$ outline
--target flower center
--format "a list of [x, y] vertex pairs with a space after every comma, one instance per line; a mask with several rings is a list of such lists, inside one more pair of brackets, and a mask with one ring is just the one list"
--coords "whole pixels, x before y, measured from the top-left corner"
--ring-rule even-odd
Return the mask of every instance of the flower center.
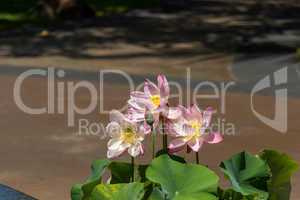
[[201, 132], [200, 130], [202, 125], [199, 121], [195, 120], [193, 120], [189, 122], [189, 125], [194, 129], [193, 133], [189, 135], [184, 138], [185, 141], [195, 140], [201, 136]]
[[151, 101], [153, 104], [154, 105], [157, 107], [161, 104], [160, 103], [161, 100], [159, 95], [154, 95], [150, 97]]
[[200, 123], [196, 120], [191, 120], [193, 121], [189, 122], [189, 124], [195, 131], [199, 131], [200, 133], [201, 124], [202, 123]]
[[122, 133], [122, 137], [121, 135], [123, 141], [128, 144], [134, 144], [136, 140], [137, 136], [136, 135], [133, 131], [132, 129], [127, 129], [126, 131]]

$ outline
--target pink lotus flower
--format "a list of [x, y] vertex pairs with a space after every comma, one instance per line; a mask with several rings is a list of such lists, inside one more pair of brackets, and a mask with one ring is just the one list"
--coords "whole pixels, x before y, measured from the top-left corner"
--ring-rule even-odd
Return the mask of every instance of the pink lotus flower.
[[137, 123], [129, 119], [127, 115], [124, 115], [118, 111], [114, 110], [110, 112], [110, 120], [111, 122], [107, 125], [106, 130], [111, 138], [108, 143], [108, 147], [107, 156], [109, 158], [114, 158], [119, 156], [126, 151], [133, 157], [140, 156], [138, 155], [143, 155], [144, 151], [142, 143], [146, 134], [147, 134], [152, 130], [144, 128], [146, 127], [139, 123]]
[[181, 150], [185, 148], [185, 145], [188, 145], [189, 148], [195, 152], [198, 152], [203, 144], [204, 143], [208, 143], [212, 144], [221, 142], [223, 139], [222, 134], [214, 132], [210, 133], [207, 133], [207, 128], [208, 130], [211, 120], [212, 114], [212, 110], [213, 109], [209, 108], [202, 112], [199, 109], [196, 105], [195, 105], [187, 109], [182, 106], [178, 107], [182, 110], [182, 118], [168, 125], [172, 135], [176, 137], [176, 138], [172, 140], [168, 146], [170, 153], [173, 153]]
[[144, 92], [136, 91], [132, 92], [129, 101], [128, 101], [130, 113], [130, 118], [135, 121], [142, 122], [140, 121], [145, 121], [145, 114], [151, 114], [154, 122], [153, 126], [155, 127], [158, 125], [160, 114], [169, 119], [175, 119], [179, 117], [181, 113], [179, 109], [175, 108], [168, 107], [168, 100], [170, 91], [167, 79], [164, 75], [159, 75], [157, 78], [158, 85], [156, 85], [152, 82], [148, 80], [145, 81], [144, 86]]

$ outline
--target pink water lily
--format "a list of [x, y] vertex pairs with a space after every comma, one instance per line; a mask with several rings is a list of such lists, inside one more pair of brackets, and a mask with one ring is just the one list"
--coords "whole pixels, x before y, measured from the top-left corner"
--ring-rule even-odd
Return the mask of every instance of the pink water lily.
[[195, 152], [198, 152], [204, 143], [208, 143], [213, 144], [221, 142], [224, 139], [220, 133], [214, 132], [207, 133], [211, 120], [212, 116], [212, 112], [213, 112], [211, 108], [207, 108], [206, 110], [202, 111], [195, 105], [187, 109], [182, 106], [178, 107], [182, 110], [182, 117], [178, 120], [169, 125], [169, 129], [171, 134], [176, 137], [170, 143], [168, 147], [170, 154], [184, 149], [186, 145]]
[[130, 116], [132, 120], [140, 122], [145, 120], [145, 115], [150, 113], [152, 115], [155, 127], [158, 125], [160, 114], [169, 119], [175, 119], [179, 117], [181, 113], [180, 109], [169, 107], [168, 105], [168, 101], [170, 90], [168, 82], [164, 75], [160, 75], [156, 78], [158, 83], [157, 85], [147, 79], [144, 84], [144, 92], [139, 91], [135, 91], [131, 93], [128, 103], [129, 104]]
[[128, 116], [123, 114], [116, 110], [110, 111], [110, 123], [107, 125], [106, 130], [111, 139], [109, 141], [107, 145], [108, 146], [107, 157], [112, 158], [118, 157], [126, 151], [133, 157], [136, 157], [140, 155], [143, 155], [144, 151], [143, 145], [142, 143], [144, 139], [145, 135], [151, 131], [150, 129], [146, 129], [143, 124], [132, 121]]

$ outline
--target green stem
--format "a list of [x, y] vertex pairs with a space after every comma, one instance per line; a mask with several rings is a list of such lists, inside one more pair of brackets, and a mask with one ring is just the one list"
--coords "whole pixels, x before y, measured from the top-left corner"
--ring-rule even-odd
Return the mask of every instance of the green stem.
[[199, 153], [197, 152], [195, 152], [196, 158], [196, 163], [199, 164]]
[[131, 164], [132, 170], [132, 174], [131, 179], [132, 177], [131, 182], [134, 182], [135, 178], [134, 180], [135, 169], [135, 165], [134, 161], [135, 163], [134, 157], [131, 157]]
[[166, 134], [163, 134], [163, 146], [164, 150], [168, 150], [167, 149], [168, 138]]
[[161, 122], [162, 120], [162, 133], [163, 137], [162, 135], [163, 143], [163, 150], [167, 151], [167, 146], [168, 140], [167, 142], [168, 138], [167, 135], [165, 133], [165, 121], [163, 116]]
[[153, 130], [153, 126], [151, 127], [152, 137], [152, 159], [156, 158], [155, 157], [155, 153], [156, 141], [156, 133], [154, 129]]

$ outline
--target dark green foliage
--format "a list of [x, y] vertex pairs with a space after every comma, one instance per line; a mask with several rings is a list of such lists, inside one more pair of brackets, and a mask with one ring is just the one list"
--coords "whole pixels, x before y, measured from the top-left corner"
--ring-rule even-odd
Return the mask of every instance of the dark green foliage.
[[[132, 164], [121, 162], [112, 162], [108, 160], [97, 160], [93, 162], [91, 176], [82, 184], [75, 184], [71, 190], [71, 199], [76, 200], [177, 200], [269, 200], [289, 200], [291, 187], [291, 175], [298, 169], [298, 165], [295, 161], [285, 154], [280, 153], [273, 150], [265, 150], [259, 156], [244, 152], [234, 155], [229, 159], [222, 162], [220, 166], [225, 175], [231, 182], [232, 188], [224, 189], [218, 188], [218, 183], [219, 179], [217, 175], [205, 166], [185, 163], [184, 159], [180, 157], [167, 155], [167, 152], [160, 151], [155, 159], [148, 165], [135, 165], [135, 182], [132, 182]], [[109, 170], [111, 175], [110, 182], [102, 183], [102, 176], [105, 169]]]

